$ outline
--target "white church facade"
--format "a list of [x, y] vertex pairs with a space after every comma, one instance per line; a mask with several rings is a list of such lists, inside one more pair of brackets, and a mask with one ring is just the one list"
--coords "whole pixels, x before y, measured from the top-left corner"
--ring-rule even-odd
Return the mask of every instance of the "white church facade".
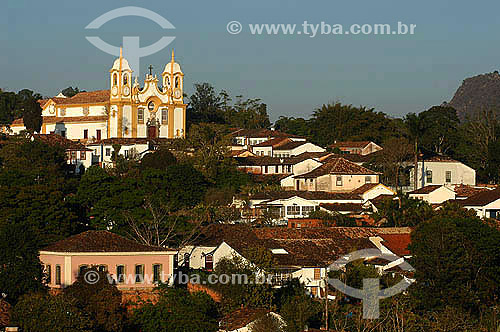
[[[137, 76], [133, 82], [132, 71], [127, 60], [121, 56], [115, 60], [110, 72], [110, 89], [88, 92], [81, 92], [70, 98], [61, 95], [40, 101], [43, 121], [40, 134], [47, 134], [54, 133], [72, 140], [77, 140], [86, 144], [94, 144], [102, 140], [107, 140], [116, 138], [123, 139], [163, 139], [181, 138], [185, 137], [186, 123], [186, 105], [183, 100], [183, 81], [184, 75], [179, 64], [175, 62], [173, 51], [170, 63], [166, 63], [160, 79], [151, 73], [146, 75], [143, 87], [138, 84]], [[10, 132], [16, 134], [25, 129], [22, 119], [16, 119], [10, 127]]]

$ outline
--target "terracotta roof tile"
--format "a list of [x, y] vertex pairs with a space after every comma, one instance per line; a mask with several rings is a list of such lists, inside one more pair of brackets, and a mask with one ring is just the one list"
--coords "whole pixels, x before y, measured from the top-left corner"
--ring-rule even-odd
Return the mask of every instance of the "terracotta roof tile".
[[287, 137], [276, 137], [255, 145], [252, 146], [255, 147], [273, 147], [281, 145], [279, 144], [284, 144], [290, 142], [291, 140]]
[[410, 194], [428, 194], [442, 187], [442, 185], [428, 185], [426, 186], [425, 186], [416, 190], [407, 193]]
[[361, 203], [321, 203], [320, 206], [321, 207], [330, 211], [341, 212], [361, 212], [365, 209], [363, 209], [363, 204]]
[[77, 94], [70, 98], [56, 98], [58, 97], [51, 98], [57, 105], [61, 105], [84, 104], [89, 104], [104, 103], [109, 102], [110, 96], [110, 90], [96, 90], [98, 91], [85, 92], [81, 92]]
[[144, 245], [137, 242], [107, 231], [88, 231], [81, 233], [59, 241], [48, 246], [42, 249], [42, 251], [61, 252], [140, 252], [163, 251], [172, 250], [166, 248]]
[[36, 134], [32, 136], [52, 146], [57, 145], [63, 146], [62, 147], [67, 150], [88, 151], [91, 151], [84, 146], [84, 145], [78, 142], [73, 141], [59, 135], [55, 134]]
[[334, 147], [353, 148], [363, 148], [367, 146], [367, 145], [371, 143], [370, 141], [345, 141], [341, 142], [337, 142], [331, 145], [331, 147], [336, 148]]
[[240, 308], [228, 314], [221, 320], [220, 324], [220, 328], [228, 331], [232, 331], [237, 330], [246, 326], [250, 323], [260, 318], [269, 313], [269, 310], [263, 309], [244, 308]]
[[484, 191], [480, 192], [462, 201], [462, 206], [484, 206], [497, 200], [500, 199], [500, 188], [497, 188], [499, 189]]
[[378, 183], [367, 183], [352, 191], [353, 194], [363, 194], [376, 187], [380, 184]]
[[268, 199], [272, 200], [279, 199], [285, 199], [290, 198], [296, 196], [306, 199], [311, 200], [357, 200], [361, 201], [362, 199], [359, 195], [348, 192], [341, 192], [335, 193], [323, 191], [295, 191], [282, 191], [266, 192], [256, 193], [251, 195], [250, 199]]
[[343, 158], [332, 158], [326, 163], [310, 172], [303, 174], [295, 176], [295, 178], [315, 178], [323, 175], [330, 174], [336, 174], [359, 175], [377, 175], [381, 173], [370, 170], [362, 166], [358, 165]]
[[474, 195], [480, 192], [486, 191], [494, 189], [495, 188], [481, 187], [477, 186], [461, 185], [457, 185], [454, 189], [455, 192], [457, 197], [469, 197]]
[[410, 255], [410, 251], [409, 251], [408, 247], [411, 242], [411, 238], [410, 233], [404, 233], [402, 234], [381, 234], [380, 236], [384, 240], [382, 244], [390, 250], [396, 255], [400, 257]]

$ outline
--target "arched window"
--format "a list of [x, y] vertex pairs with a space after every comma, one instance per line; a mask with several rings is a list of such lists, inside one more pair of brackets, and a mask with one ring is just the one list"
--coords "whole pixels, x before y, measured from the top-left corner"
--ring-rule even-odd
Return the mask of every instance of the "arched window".
[[177, 77], [179, 76], [175, 77], [175, 88], [179, 88], [179, 77]]
[[123, 83], [124, 85], [128, 85], [128, 76], [129, 75], [125, 74], [123, 76]]
[[117, 86], [115, 85], [119, 84], [117, 82], [117, 76], [116, 72], [113, 76], [113, 85]]

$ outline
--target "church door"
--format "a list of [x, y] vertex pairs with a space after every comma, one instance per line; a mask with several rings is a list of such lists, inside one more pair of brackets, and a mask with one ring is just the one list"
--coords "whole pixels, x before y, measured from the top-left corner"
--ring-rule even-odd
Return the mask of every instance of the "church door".
[[150, 138], [156, 138], [157, 134], [157, 131], [156, 126], [149, 126], [148, 128], [147, 137]]

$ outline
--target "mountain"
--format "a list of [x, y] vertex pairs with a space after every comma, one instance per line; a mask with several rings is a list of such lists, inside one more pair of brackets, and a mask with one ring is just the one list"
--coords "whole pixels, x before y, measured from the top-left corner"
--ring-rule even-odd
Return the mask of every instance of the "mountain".
[[473, 117], [479, 110], [496, 109], [500, 110], [500, 75], [498, 71], [491, 73], [483, 74], [465, 79], [456, 92], [449, 105], [455, 108], [460, 119], [462, 120], [467, 117]]

